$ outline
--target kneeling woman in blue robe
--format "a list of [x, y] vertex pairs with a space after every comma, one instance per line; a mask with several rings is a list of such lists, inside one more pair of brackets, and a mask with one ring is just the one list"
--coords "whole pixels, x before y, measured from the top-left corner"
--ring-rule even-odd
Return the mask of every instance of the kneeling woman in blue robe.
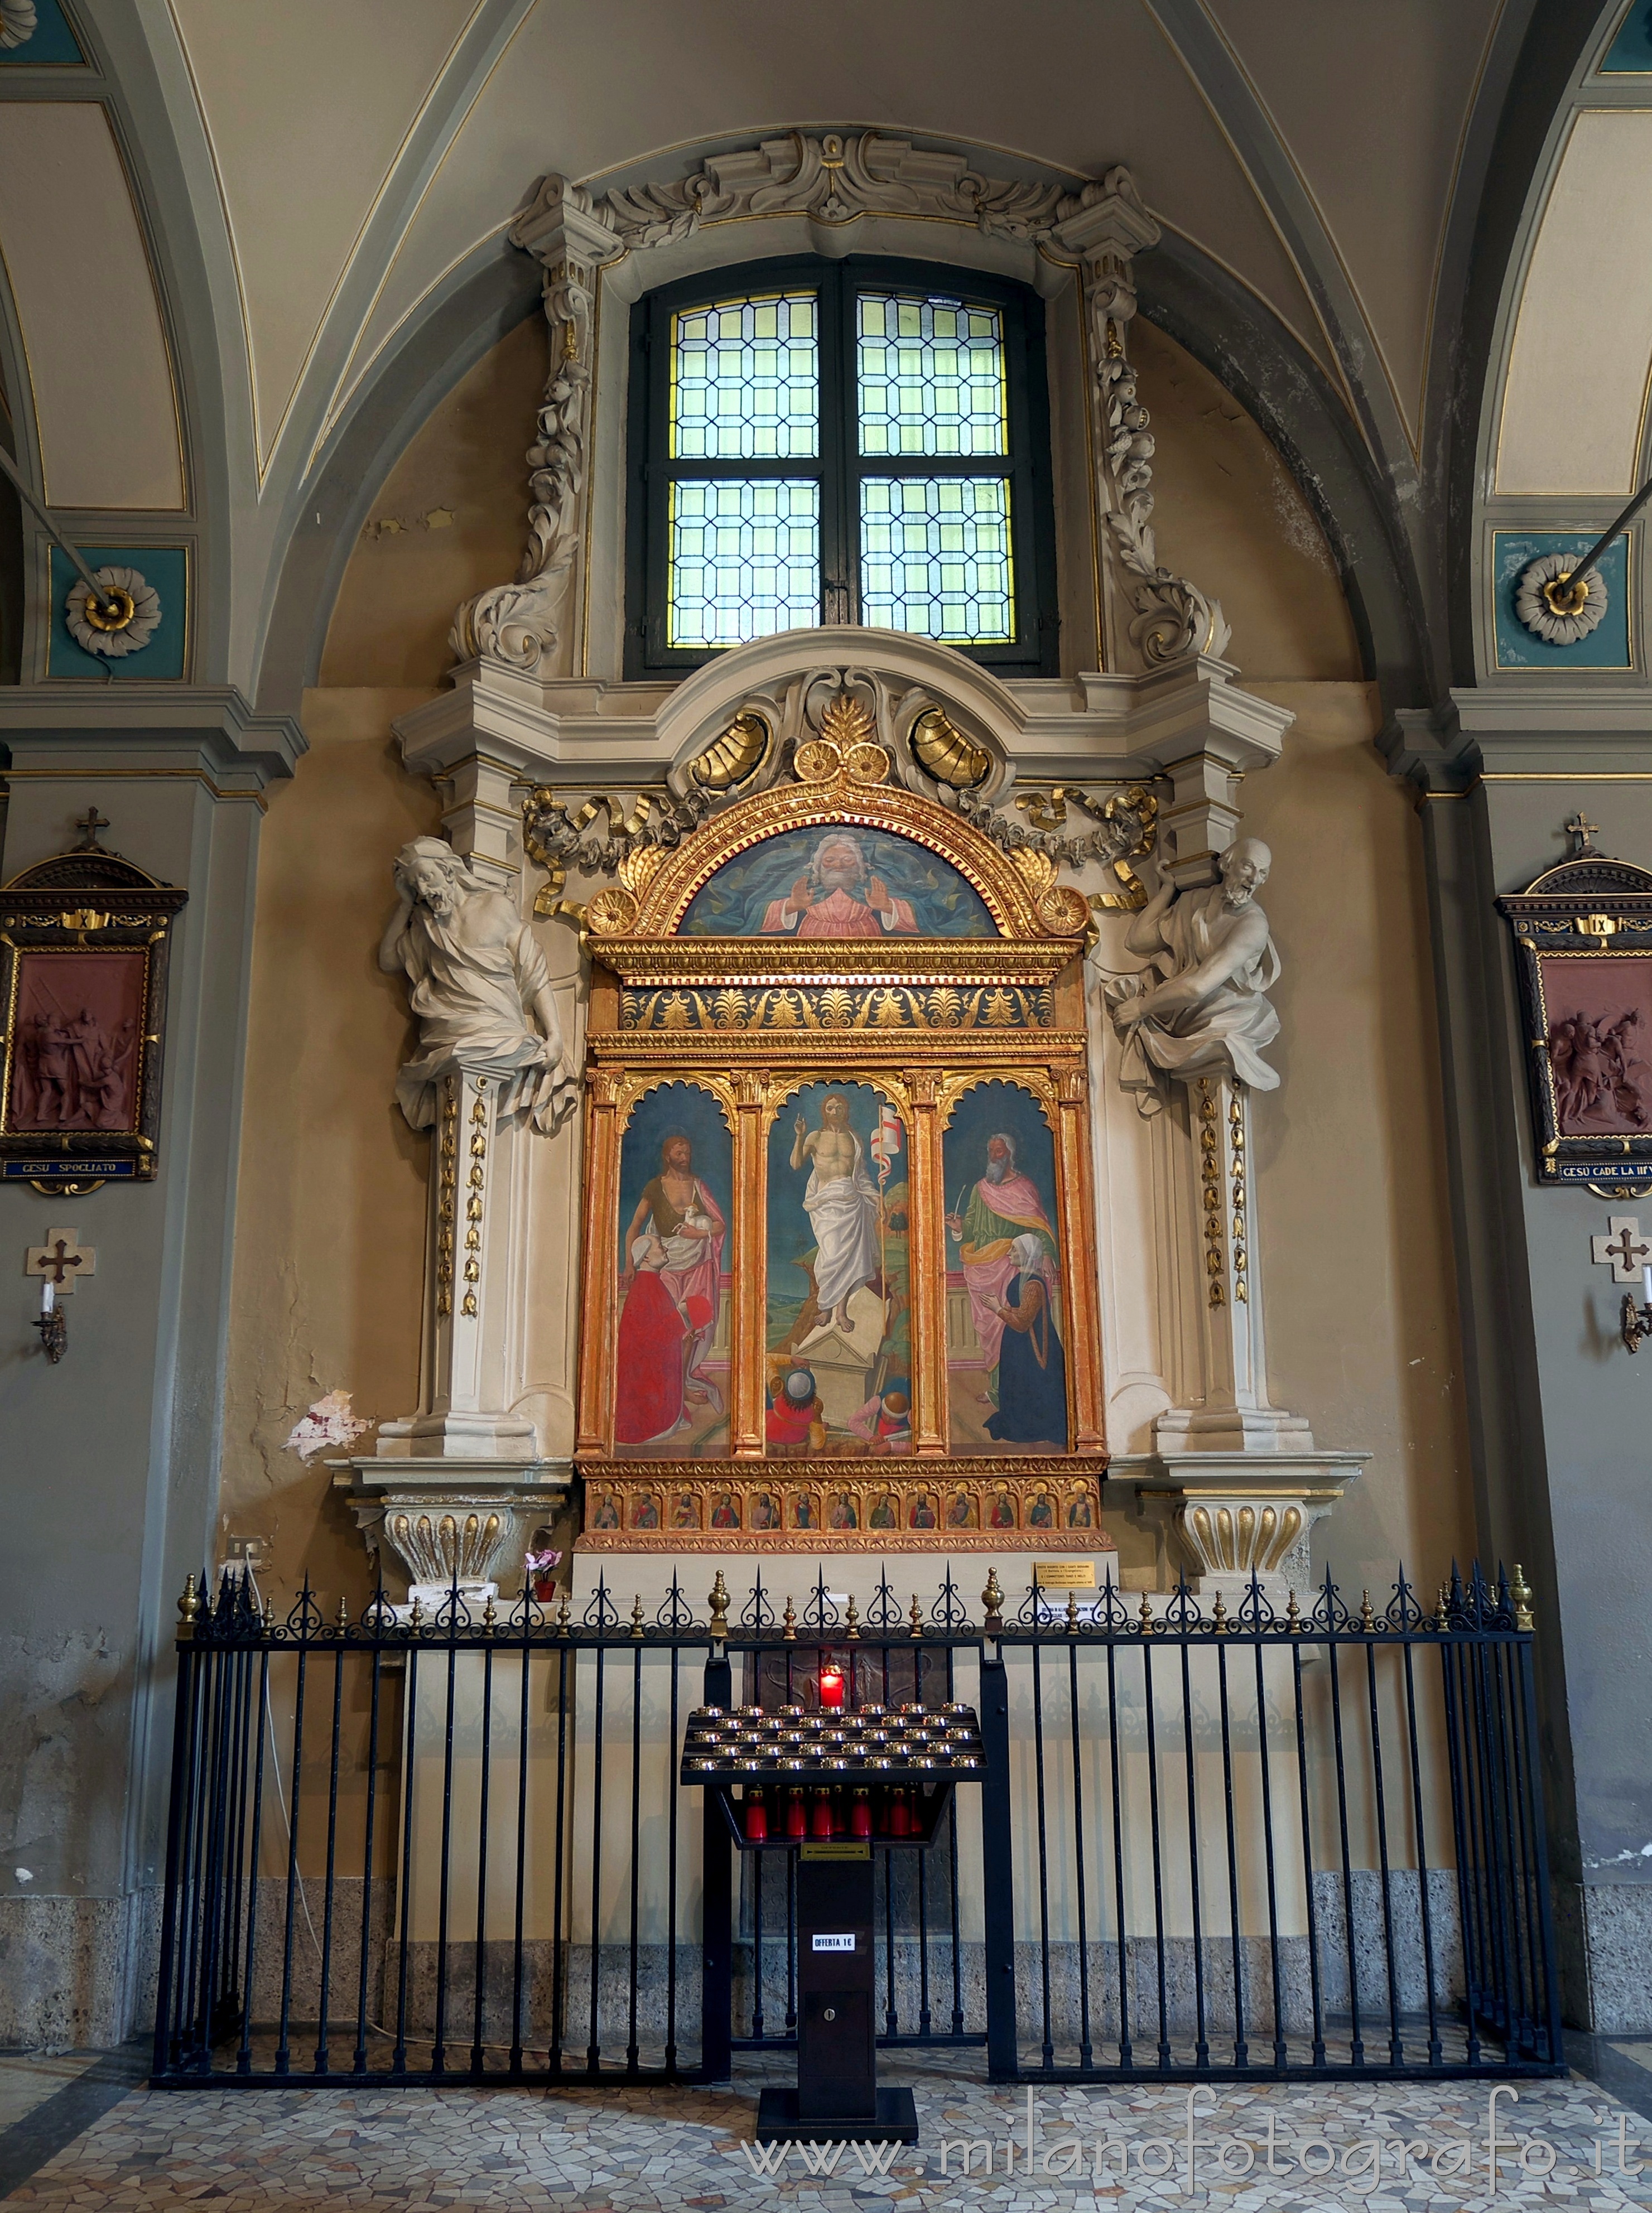
[[988, 1434], [997, 1442], [1021, 1444], [1042, 1443], [1059, 1451], [1068, 1448], [1068, 1419], [1064, 1354], [1054, 1322], [1046, 1281], [1041, 1271], [1045, 1252], [1040, 1238], [1027, 1233], [1014, 1240], [1010, 1250], [1018, 1271], [1006, 1286], [1007, 1298], [997, 1307], [1004, 1323], [997, 1371], [998, 1405], [984, 1424]]

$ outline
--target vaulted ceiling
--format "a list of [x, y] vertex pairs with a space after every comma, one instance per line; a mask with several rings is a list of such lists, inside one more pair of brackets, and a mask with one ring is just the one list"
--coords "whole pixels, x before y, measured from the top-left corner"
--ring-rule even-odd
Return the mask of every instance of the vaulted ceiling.
[[[39, 0], [37, 38], [0, 53], [0, 231], [7, 294], [0, 311], [21, 458], [51, 503], [76, 519], [183, 520], [202, 541], [196, 670], [257, 690], [280, 577], [307, 531], [323, 540], [353, 526], [348, 479], [378, 470], [533, 281], [503, 233], [539, 175], [552, 168], [600, 186], [680, 174], [710, 149], [793, 125], [872, 126], [964, 148], [991, 174], [1081, 178], [1125, 162], [1181, 261], [1244, 296], [1277, 354], [1244, 370], [1258, 391], [1286, 363], [1316, 383], [1358, 451], [1417, 601], [1439, 564], [1424, 518], [1444, 488], [1444, 451], [1477, 238], [1533, 42], [1533, 0], [1388, 0], [1359, 9], [1303, 0], [723, 0], [696, 9], [646, 0], [139, 0], [118, 9]], [[1520, 334], [1505, 444], [1527, 491], [1615, 490], [1639, 464], [1623, 411], [1652, 363], [1652, 308], [1612, 272], [1643, 265], [1619, 235], [1616, 264], [1594, 211], [1627, 174], [1612, 225], [1649, 204], [1652, 94], [1620, 75], [1602, 115], [1578, 117], [1561, 184], [1584, 220], [1532, 245], [1561, 137], [1558, 107], [1599, 61], [1623, 11], [1619, 1], [1551, 46], [1525, 177], [1499, 182], [1533, 210], [1524, 237], [1541, 304]], [[1561, 388], [1555, 329], [1587, 356], [1612, 419], [1533, 452], [1532, 422], [1551, 415]], [[1579, 344], [1583, 298], [1600, 314], [1621, 302], [1612, 333]], [[318, 550], [299, 573], [320, 592], [330, 571]]]

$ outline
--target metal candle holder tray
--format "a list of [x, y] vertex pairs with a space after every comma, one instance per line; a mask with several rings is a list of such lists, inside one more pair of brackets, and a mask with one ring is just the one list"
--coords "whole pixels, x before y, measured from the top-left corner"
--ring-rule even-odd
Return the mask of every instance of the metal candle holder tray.
[[769, 1712], [755, 1707], [696, 1709], [688, 1716], [681, 1771], [684, 1783], [860, 1781], [869, 1783], [927, 1783], [980, 1778], [984, 1759], [978, 1716], [967, 1704], [864, 1706], [850, 1710], [808, 1710], [796, 1705]]

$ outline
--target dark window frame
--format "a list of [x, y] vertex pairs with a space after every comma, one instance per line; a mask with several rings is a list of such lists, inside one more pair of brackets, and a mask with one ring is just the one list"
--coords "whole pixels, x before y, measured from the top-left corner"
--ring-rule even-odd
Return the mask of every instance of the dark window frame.
[[[734, 647], [671, 648], [666, 643], [668, 487], [675, 479], [815, 479], [820, 483], [821, 621], [859, 622], [859, 482], [864, 478], [1002, 475], [1009, 479], [1017, 635], [1005, 643], [953, 647], [1005, 678], [1058, 674], [1054, 513], [1043, 303], [1029, 286], [948, 265], [881, 257], [789, 256], [737, 263], [657, 288], [635, 302], [631, 319], [626, 521], [625, 676], [634, 680], [688, 674]], [[670, 320], [675, 312], [736, 297], [804, 288], [819, 294], [820, 455], [677, 461], [668, 456]], [[888, 289], [982, 302], [1003, 317], [1008, 455], [860, 455], [856, 431], [853, 300], [856, 290]]]

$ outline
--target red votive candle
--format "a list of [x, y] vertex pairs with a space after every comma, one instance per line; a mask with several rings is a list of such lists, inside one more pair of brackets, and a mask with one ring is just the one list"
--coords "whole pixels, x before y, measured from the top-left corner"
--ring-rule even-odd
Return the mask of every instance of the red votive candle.
[[819, 1680], [820, 1704], [822, 1710], [842, 1710], [844, 1702], [844, 1680], [841, 1670], [834, 1665], [828, 1663], [821, 1666]]
[[855, 1790], [850, 1814], [850, 1836], [858, 1838], [869, 1838], [873, 1832], [869, 1793], [865, 1788], [858, 1788]]
[[807, 1813], [802, 1787], [794, 1786], [789, 1792], [786, 1811], [785, 1833], [789, 1838], [800, 1838], [808, 1835]]
[[830, 1838], [832, 1833], [832, 1808], [830, 1792], [823, 1789], [817, 1790], [811, 1815], [810, 1835], [817, 1838]]
[[764, 1797], [759, 1791], [747, 1795], [744, 1808], [744, 1834], [748, 1840], [765, 1841], [768, 1835], [767, 1810]]

